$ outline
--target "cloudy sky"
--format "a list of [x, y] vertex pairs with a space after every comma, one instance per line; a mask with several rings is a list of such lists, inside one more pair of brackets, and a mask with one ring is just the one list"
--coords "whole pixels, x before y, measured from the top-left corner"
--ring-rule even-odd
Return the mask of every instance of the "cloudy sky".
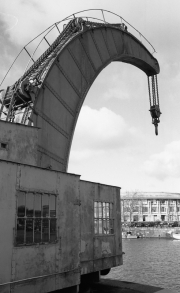
[[[80, 174], [82, 179], [123, 187], [121, 191], [149, 191], [180, 192], [180, 83], [180, 19], [179, 15], [180, 7], [180, 0], [97, 0], [86, 1], [54, 0], [0, 0], [0, 80], [2, 80], [7, 70], [22, 47], [38, 34], [54, 23], [78, 11], [93, 8], [102, 8], [117, 13], [130, 23], [146, 37], [156, 49], [154, 56], [158, 59], [161, 71], [158, 76], [160, 104], [162, 114], [159, 126], [159, 135], [155, 136], [149, 110], [147, 78], [143, 72], [131, 65], [114, 62], [103, 70], [92, 85], [80, 114], [76, 129], [72, 147], [68, 172]], [[25, 60], [27, 56], [23, 56], [23, 62], [19, 64], [15, 71], [8, 77], [3, 86], [9, 85], [23, 73]], [[92, 11], [91, 16], [100, 16]]]

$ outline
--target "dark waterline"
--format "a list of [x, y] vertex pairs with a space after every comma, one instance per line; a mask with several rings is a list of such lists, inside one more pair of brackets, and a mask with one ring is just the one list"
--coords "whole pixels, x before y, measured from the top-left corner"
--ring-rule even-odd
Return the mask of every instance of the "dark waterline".
[[164, 288], [178, 289], [180, 293], [180, 240], [160, 239], [155, 238], [151, 239], [123, 239], [123, 250], [125, 254], [123, 258], [124, 263], [123, 266], [112, 268], [110, 273], [106, 276], [109, 278], [125, 281], [133, 282], [150, 285], [158, 286]]

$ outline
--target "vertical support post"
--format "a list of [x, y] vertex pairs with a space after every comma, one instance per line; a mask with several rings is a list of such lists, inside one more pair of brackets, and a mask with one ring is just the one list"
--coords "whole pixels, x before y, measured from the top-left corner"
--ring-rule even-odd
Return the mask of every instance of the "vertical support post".
[[103, 17], [104, 22], [106, 22], [105, 19], [103, 10], [101, 10]]
[[9, 107], [8, 113], [6, 117], [6, 120], [7, 122], [11, 114], [11, 111], [13, 107], [15, 96], [14, 92], [10, 102]]
[[60, 35], [60, 31], [58, 26], [55, 22], [55, 25]]
[[27, 50], [25, 46], [24, 49], [29, 56], [32, 61], [35, 62]]
[[45, 36], [44, 37], [44, 38], [48, 45], [50, 46], [50, 45]]
[[139, 31], [140, 41], [142, 44], [141, 34]]
[[4, 103], [5, 99], [7, 91], [8, 91], [8, 86], [5, 92], [3, 97], [2, 98], [2, 102], [1, 100], [2, 103], [0, 111], [0, 119], [3, 111], [4, 105]]

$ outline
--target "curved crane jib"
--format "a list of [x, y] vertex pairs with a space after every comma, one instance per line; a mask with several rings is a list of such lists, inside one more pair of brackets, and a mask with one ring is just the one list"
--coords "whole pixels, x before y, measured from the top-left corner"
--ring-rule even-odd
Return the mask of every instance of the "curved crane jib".
[[[3, 100], [0, 106], [1, 110], [0, 115], [4, 117], [6, 121], [15, 122], [20, 107], [23, 112], [21, 119], [22, 124], [32, 124], [40, 128], [38, 146], [39, 164], [42, 168], [52, 164], [52, 167], [61, 171], [67, 171], [69, 156], [73, 137], [76, 125], [82, 105], [89, 89], [100, 72], [109, 64], [114, 61], [119, 61], [132, 64], [145, 72], [148, 77], [149, 94], [150, 104], [150, 111], [152, 118], [152, 123], [155, 125], [156, 133], [160, 115], [158, 88], [157, 83], [157, 75], [159, 72], [159, 65], [157, 61], [141, 42], [131, 34], [123, 24], [114, 24], [95, 22], [91, 22], [82, 18], [75, 18], [66, 25], [63, 31], [53, 43], [24, 74], [14, 85], [8, 88], [3, 96]], [[149, 75], [151, 79], [151, 84], [149, 81]]]

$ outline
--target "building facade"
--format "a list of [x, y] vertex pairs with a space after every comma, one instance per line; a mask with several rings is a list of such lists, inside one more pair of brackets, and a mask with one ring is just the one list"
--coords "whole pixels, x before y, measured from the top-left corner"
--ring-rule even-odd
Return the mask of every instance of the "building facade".
[[126, 192], [121, 194], [121, 208], [122, 222], [140, 221], [165, 221], [169, 222], [176, 221], [180, 221], [180, 193], [176, 193], [154, 192]]

